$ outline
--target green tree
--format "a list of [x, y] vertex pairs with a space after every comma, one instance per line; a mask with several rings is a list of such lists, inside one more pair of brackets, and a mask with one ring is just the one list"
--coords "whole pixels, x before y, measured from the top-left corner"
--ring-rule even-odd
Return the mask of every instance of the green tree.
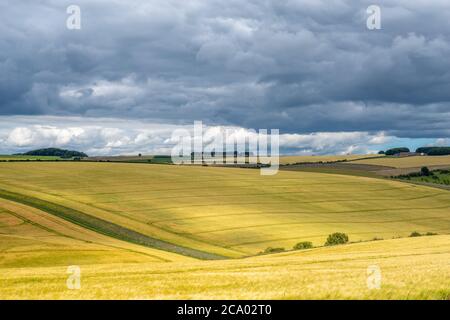
[[428, 167], [424, 166], [426, 167], [422, 167], [421, 170], [421, 175], [424, 176], [430, 176], [431, 173]]
[[348, 242], [349, 240], [349, 238], [347, 234], [338, 232], [329, 235], [325, 244], [325, 246], [331, 246], [335, 245], [344, 244]]

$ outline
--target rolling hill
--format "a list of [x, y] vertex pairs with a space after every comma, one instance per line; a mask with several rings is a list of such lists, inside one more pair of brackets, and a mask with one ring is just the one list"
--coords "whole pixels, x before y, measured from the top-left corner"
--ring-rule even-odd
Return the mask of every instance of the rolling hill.
[[[131, 240], [117, 230], [107, 229], [97, 221], [107, 221], [112, 224], [154, 239], [162, 240], [173, 245], [220, 257], [236, 258], [254, 255], [269, 247], [282, 247], [289, 249], [299, 241], [312, 241], [315, 246], [321, 246], [329, 234], [335, 232], [347, 232], [351, 241], [368, 240], [379, 238], [405, 237], [414, 231], [446, 234], [450, 233], [450, 198], [447, 191], [392, 181], [369, 178], [305, 172], [280, 172], [274, 177], [262, 177], [258, 170], [202, 167], [100, 163], [4, 163], [0, 164], [0, 197], [12, 194], [8, 199], [39, 207], [43, 210], [51, 210], [52, 204], [73, 210], [70, 214], [71, 221], [96, 231], [124, 240]], [[85, 215], [100, 219], [86, 222]]]
[[[344, 246], [321, 248], [304, 251], [225, 261], [169, 262], [160, 263], [150, 262], [112, 264], [104, 263], [81, 265], [81, 290], [68, 290], [65, 285], [67, 277], [66, 266], [13, 268], [0, 268], [0, 299], [216, 299], [450, 299], [450, 285], [446, 280], [450, 278], [450, 236], [440, 236], [387, 240], [353, 244]], [[367, 269], [372, 266], [378, 267], [381, 273], [380, 289], [370, 289], [367, 284]], [[119, 260], [114, 251], [109, 253], [113, 261]]]
[[104, 236], [81, 227], [37, 209], [6, 200], [0, 198], [0, 249], [1, 253], [0, 260], [0, 268], [21, 268], [25, 267], [29, 268], [40, 267], [94, 264], [98, 265], [120, 263], [146, 263], [176, 261], [191, 261], [192, 259], [170, 253], [132, 244], [109, 237]]
[[353, 164], [363, 164], [384, 166], [396, 168], [419, 168], [423, 166], [450, 166], [450, 156], [412, 156], [410, 157], [389, 157], [369, 159], [357, 160], [350, 162]]

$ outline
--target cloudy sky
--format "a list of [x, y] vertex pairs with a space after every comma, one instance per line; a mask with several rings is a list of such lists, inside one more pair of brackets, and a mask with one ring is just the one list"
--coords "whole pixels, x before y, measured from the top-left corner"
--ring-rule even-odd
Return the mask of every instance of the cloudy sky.
[[[0, 153], [17, 152], [43, 146], [73, 147], [94, 154], [114, 154], [140, 152], [162, 153], [170, 149], [170, 134], [176, 128], [185, 127], [200, 119], [209, 128], [223, 126], [247, 129], [280, 128], [282, 150], [292, 153], [358, 153], [371, 152], [399, 144], [412, 147], [435, 144], [450, 144], [450, 4], [449, 0], [388, 0], [382, 1], [322, 0], [192, 0], [188, 1], [160, 0], [39, 0], [0, 0]], [[373, 3], [381, 8], [382, 30], [367, 30], [367, 7]], [[67, 7], [73, 3], [81, 8], [81, 30], [70, 30], [66, 28]]]

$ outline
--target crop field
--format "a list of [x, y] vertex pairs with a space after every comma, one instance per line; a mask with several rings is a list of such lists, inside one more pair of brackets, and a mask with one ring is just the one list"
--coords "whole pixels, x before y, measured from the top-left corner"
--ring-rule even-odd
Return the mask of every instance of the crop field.
[[30, 268], [37, 267], [79, 265], [89, 264], [134, 263], [146, 263], [176, 261], [189, 261], [194, 259], [132, 244], [101, 235], [34, 208], [29, 207], [10, 201], [0, 199], [0, 268], [26, 267]]
[[[185, 262], [151, 262], [112, 264], [87, 264], [81, 266], [81, 288], [77, 290], [68, 290], [66, 286], [67, 272], [65, 266], [16, 268], [0, 268], [0, 299], [203, 299], [450, 299], [450, 236], [436, 236], [367, 242], [335, 247], [330, 247], [234, 260]], [[379, 290], [367, 286], [367, 271], [369, 266], [377, 266], [381, 273]], [[111, 259], [115, 260], [117, 251], [110, 252]]]
[[351, 163], [356, 164], [363, 164], [384, 166], [396, 168], [419, 168], [423, 166], [450, 166], [450, 156], [414, 156], [410, 157], [402, 157], [398, 158], [392, 157], [388, 157], [372, 159], [357, 160]]
[[[450, 293], [450, 229], [450, 199], [448, 191], [389, 180], [311, 172], [283, 171], [274, 176], [261, 176], [258, 170], [250, 169], [84, 162], [0, 162], [0, 299], [352, 299], [449, 299]], [[282, 247], [289, 250], [299, 241], [311, 241], [318, 248], [265, 255], [256, 255], [268, 247]], [[322, 247], [327, 235], [334, 232], [346, 232], [354, 243], [343, 246]], [[69, 265], [81, 266], [81, 290], [69, 290], [66, 285]], [[381, 289], [369, 289], [367, 285], [367, 268], [374, 265], [382, 271]], [[412, 231], [439, 233], [434, 236], [408, 238]]]
[[284, 165], [288, 164], [303, 163], [312, 163], [325, 162], [348, 161], [352, 161], [360, 159], [372, 158], [376, 158], [383, 157], [383, 155], [375, 154], [368, 154], [364, 155], [337, 155], [315, 156], [280, 156], [280, 164]]
[[255, 255], [269, 247], [282, 247], [289, 250], [299, 241], [311, 241], [316, 246], [323, 245], [328, 235], [334, 232], [345, 232], [354, 241], [408, 236], [413, 231], [446, 234], [450, 233], [450, 199], [448, 191], [394, 181], [369, 178], [306, 172], [280, 172], [274, 176], [261, 176], [258, 170], [246, 169], [107, 163], [83, 163], [71, 162], [37, 163], [0, 163], [0, 197], [37, 207], [95, 231], [123, 240], [202, 259], [236, 258]]
[[60, 157], [52, 156], [35, 156], [15, 155], [0, 155], [0, 161], [26, 161], [45, 160], [57, 160], [61, 159]]

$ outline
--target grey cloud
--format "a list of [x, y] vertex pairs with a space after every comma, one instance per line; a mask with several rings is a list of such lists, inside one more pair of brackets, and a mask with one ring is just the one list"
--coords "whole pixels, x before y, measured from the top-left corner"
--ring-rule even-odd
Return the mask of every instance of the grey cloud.
[[448, 1], [377, 1], [382, 8], [382, 30], [370, 31], [365, 28], [365, 9], [373, 2], [344, 0], [324, 1], [311, 0], [293, 1], [156, 1], [77, 1], [82, 11], [82, 28], [79, 32], [65, 29], [66, 8], [73, 1], [30, 1], [3, 1], [0, 5], [0, 19], [2, 26], [0, 37], [0, 115], [43, 115], [109, 117], [128, 119], [162, 119], [168, 122], [185, 123], [200, 120], [212, 124], [234, 125], [252, 128], [279, 128], [285, 132], [384, 131], [400, 137], [449, 137], [450, 107], [450, 5]]

